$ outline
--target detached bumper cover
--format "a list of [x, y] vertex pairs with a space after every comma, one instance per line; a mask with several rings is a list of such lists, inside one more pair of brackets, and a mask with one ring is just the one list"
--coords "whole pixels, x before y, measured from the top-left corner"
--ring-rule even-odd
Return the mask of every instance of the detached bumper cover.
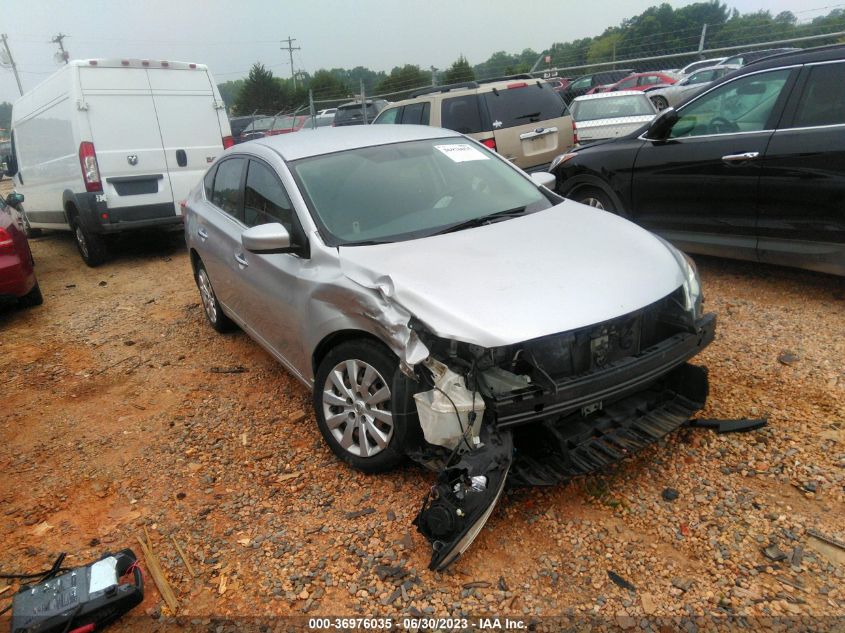
[[644, 350], [635, 356], [610, 363], [602, 369], [585, 374], [558, 379], [554, 390], [537, 388], [497, 397], [487, 406], [493, 410], [498, 428], [504, 428], [533, 422], [552, 421], [579, 411], [586, 406], [601, 402], [605, 403], [628, 395], [642, 389], [695, 356], [715, 338], [716, 314], [707, 314], [698, 321], [694, 332], [676, 334]]

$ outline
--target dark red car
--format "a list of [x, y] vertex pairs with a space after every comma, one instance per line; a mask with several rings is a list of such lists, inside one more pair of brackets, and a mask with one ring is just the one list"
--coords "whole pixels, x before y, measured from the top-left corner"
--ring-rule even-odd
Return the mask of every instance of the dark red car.
[[660, 86], [670, 85], [676, 83], [680, 77], [676, 75], [663, 72], [644, 72], [642, 73], [634, 73], [620, 80], [613, 84], [597, 87], [591, 92], [606, 92], [627, 90], [644, 91]]
[[44, 301], [34, 271], [34, 261], [18, 214], [13, 207], [23, 202], [23, 194], [11, 193], [4, 202], [0, 197], [0, 303], [15, 303], [26, 307], [39, 305]]

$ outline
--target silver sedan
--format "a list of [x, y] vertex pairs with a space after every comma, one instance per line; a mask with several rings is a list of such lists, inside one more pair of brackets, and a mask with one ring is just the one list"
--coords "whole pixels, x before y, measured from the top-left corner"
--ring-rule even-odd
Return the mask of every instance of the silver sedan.
[[692, 97], [705, 89], [717, 80], [740, 67], [736, 65], [719, 65], [700, 69], [686, 76], [673, 85], [648, 91], [647, 94], [656, 108], [662, 110], [670, 106], [674, 107], [686, 99]]
[[[208, 323], [221, 332], [238, 325], [311, 390], [318, 428], [333, 452], [354, 467], [373, 473], [392, 467], [408, 456], [440, 473], [414, 523], [433, 545], [432, 568], [444, 568], [468, 547], [489, 516], [506, 482], [551, 484], [600, 468], [676, 429], [705, 401], [706, 373], [686, 362], [713, 339], [714, 319], [701, 313], [701, 293], [694, 264], [669, 244], [620, 217], [561, 198], [551, 191], [555, 176], [545, 173], [529, 176], [484, 146], [455, 132], [423, 126], [356, 126], [269, 137], [230, 148], [218, 158], [184, 204], [186, 240]], [[601, 429], [603, 448], [598, 450], [591, 428]]]

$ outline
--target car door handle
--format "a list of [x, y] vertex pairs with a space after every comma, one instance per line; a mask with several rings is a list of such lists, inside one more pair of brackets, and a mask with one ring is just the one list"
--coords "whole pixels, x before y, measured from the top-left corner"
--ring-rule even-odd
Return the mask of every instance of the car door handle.
[[722, 156], [721, 161], [728, 163], [740, 163], [756, 159], [759, 157], [759, 152], [746, 152], [742, 153], [734, 154]]
[[202, 240], [206, 240], [208, 237], [208, 233], [206, 229], [202, 227], [201, 227], [197, 229], [197, 234]]
[[246, 267], [250, 264], [249, 263], [243, 253], [235, 253], [234, 257], [237, 263], [242, 266]]

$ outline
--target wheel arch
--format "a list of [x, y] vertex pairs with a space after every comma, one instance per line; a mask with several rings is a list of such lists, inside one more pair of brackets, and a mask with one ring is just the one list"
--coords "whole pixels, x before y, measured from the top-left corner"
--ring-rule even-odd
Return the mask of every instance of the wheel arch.
[[565, 198], [573, 199], [574, 194], [581, 190], [588, 188], [597, 188], [607, 195], [613, 202], [616, 208], [625, 214], [627, 210], [620, 197], [607, 182], [600, 177], [588, 174], [582, 174], [567, 180], [565, 190], [562, 194]]
[[385, 342], [370, 332], [358, 329], [345, 329], [330, 333], [322, 339], [316, 346], [312, 355], [312, 375], [316, 376], [320, 364], [325, 357], [332, 349], [345, 342], [357, 340], [366, 340], [374, 343], [382, 347], [395, 357], [395, 354]]

